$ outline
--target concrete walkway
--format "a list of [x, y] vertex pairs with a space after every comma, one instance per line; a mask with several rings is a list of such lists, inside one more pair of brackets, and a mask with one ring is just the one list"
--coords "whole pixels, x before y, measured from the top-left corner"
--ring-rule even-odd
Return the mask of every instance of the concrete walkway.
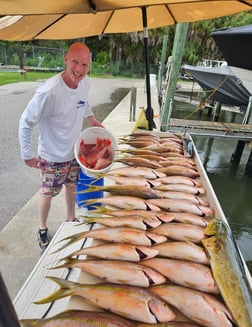
[[[38, 223], [37, 218], [37, 207], [38, 193], [36, 193], [29, 201], [13, 218], [0, 233], [0, 270], [11, 299], [14, 299], [17, 294], [39, 259], [41, 255], [36, 238], [37, 228]], [[130, 113], [131, 93], [129, 93], [116, 107], [103, 122], [104, 126], [117, 138], [121, 136], [131, 133], [135, 125], [135, 121], [129, 121], [130, 117]], [[50, 234], [53, 236], [65, 218], [65, 210], [64, 191], [53, 200], [50, 214], [48, 219]], [[144, 82], [139, 82], [134, 86], [137, 88], [136, 105], [136, 120], [140, 112], [140, 108], [146, 108], [146, 96]], [[152, 106], [154, 109], [156, 119], [155, 120], [157, 126], [159, 125], [158, 118], [159, 110], [157, 92], [156, 87], [151, 87], [152, 95]], [[76, 214], [81, 213], [79, 207]]]

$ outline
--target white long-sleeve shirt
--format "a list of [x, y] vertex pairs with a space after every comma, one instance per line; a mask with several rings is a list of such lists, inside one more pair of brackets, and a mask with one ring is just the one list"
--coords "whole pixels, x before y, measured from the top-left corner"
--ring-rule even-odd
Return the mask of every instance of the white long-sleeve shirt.
[[48, 80], [40, 86], [28, 104], [20, 118], [19, 127], [19, 139], [21, 150], [21, 159], [28, 160], [36, 156], [32, 152], [32, 135], [35, 124], [38, 124], [40, 132], [38, 143], [38, 155], [45, 160], [56, 162], [64, 162], [74, 159], [74, 144], [82, 129], [83, 123], [83, 119], [93, 115], [93, 113], [88, 103], [89, 82], [87, 77], [80, 81], [77, 89], [72, 89], [67, 86], [62, 79], [61, 74], [57, 74]]

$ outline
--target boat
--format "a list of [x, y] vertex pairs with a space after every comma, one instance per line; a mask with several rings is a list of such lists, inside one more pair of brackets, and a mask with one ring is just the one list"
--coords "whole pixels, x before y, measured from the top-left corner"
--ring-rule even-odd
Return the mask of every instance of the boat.
[[206, 93], [207, 97], [222, 104], [234, 106], [247, 106], [249, 101], [250, 93], [245, 87], [241, 79], [236, 76], [228, 65], [224, 62], [220, 65], [213, 66], [211, 65], [204, 65], [204, 64], [195, 66], [183, 64], [182, 68], [188, 73], [197, 81], [200, 86]]
[[252, 24], [244, 26], [229, 28], [218, 29], [212, 32], [211, 35], [222, 53], [229, 66], [233, 72], [237, 77], [241, 79], [243, 84], [252, 95], [252, 63], [251, 59], [252, 45]]

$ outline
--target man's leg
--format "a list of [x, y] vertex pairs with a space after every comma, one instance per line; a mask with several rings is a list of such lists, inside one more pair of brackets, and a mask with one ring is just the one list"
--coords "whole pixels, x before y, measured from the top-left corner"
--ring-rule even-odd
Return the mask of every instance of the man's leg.
[[39, 227], [42, 231], [43, 230], [47, 228], [47, 220], [49, 212], [51, 205], [52, 196], [45, 196], [40, 194], [40, 196], [38, 202], [38, 207], [39, 223]]
[[37, 236], [40, 248], [43, 252], [46, 249], [49, 244], [50, 240], [48, 232], [47, 223], [47, 219], [51, 204], [51, 201], [52, 197], [50, 196], [46, 196], [40, 195], [38, 202], [39, 225], [39, 228]]
[[65, 196], [67, 211], [67, 221], [73, 221], [75, 218], [75, 205], [76, 193], [75, 195], [76, 190], [76, 186], [70, 185], [65, 185]]
[[68, 172], [68, 174], [65, 181], [65, 196], [67, 211], [67, 221], [74, 221], [75, 219], [76, 193], [75, 195], [76, 190], [76, 186], [78, 182], [79, 176], [80, 168], [76, 160], [77, 159], [73, 159], [70, 164], [70, 168]]

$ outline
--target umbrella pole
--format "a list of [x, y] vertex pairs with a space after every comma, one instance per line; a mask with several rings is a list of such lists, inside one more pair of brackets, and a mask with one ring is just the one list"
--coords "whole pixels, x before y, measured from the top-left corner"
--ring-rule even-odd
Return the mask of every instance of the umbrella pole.
[[153, 109], [151, 105], [151, 98], [150, 79], [150, 72], [149, 57], [148, 38], [147, 18], [147, 15], [146, 6], [145, 6], [141, 8], [142, 10], [143, 29], [144, 35], [144, 53], [145, 57], [146, 83], [147, 101], [146, 118], [148, 122], [148, 130], [152, 130], [155, 125], [153, 119], [154, 114], [153, 113]]

